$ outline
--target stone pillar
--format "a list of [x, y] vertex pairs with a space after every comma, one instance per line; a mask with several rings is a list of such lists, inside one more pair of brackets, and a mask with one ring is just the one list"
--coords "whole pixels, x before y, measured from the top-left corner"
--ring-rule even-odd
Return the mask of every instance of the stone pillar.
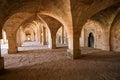
[[42, 28], [38, 29], [40, 30], [40, 44], [42, 44]]
[[88, 38], [87, 31], [88, 30], [84, 29], [84, 47], [88, 47]]
[[5, 58], [1, 57], [1, 43], [2, 35], [2, 31], [1, 29], [0, 36], [0, 75], [4, 69], [4, 59]]
[[6, 33], [3, 29], [3, 40], [4, 44], [7, 43]]
[[64, 43], [64, 44], [68, 44], [67, 33], [65, 31]]
[[105, 50], [109, 51], [110, 49], [110, 40], [108, 39], [110, 39], [109, 35], [110, 37], [109, 32], [110, 31], [105, 31], [104, 35], [102, 36], [105, 38], [103, 38], [105, 42], [104, 41], [104, 46], [103, 50]]
[[61, 44], [64, 44], [64, 27], [62, 25], [62, 37]]
[[43, 27], [43, 34], [42, 45], [46, 45], [47, 44], [46, 41], [46, 29], [47, 28]]
[[20, 35], [21, 31], [20, 28], [17, 32], [17, 46], [20, 47], [22, 46], [21, 41], [21, 33]]
[[2, 39], [0, 39], [0, 58], [1, 56], [1, 49]]
[[49, 47], [51, 49], [56, 49], [56, 34], [51, 34], [51, 35], [50, 39], [51, 37]]
[[47, 46], [49, 43], [49, 35], [48, 37], [49, 33], [48, 35], [49, 32], [47, 28], [46, 30], [46, 42]]
[[16, 35], [8, 35], [8, 53], [11, 54], [17, 53], [18, 50], [16, 40]]
[[40, 32], [39, 25], [37, 25], [37, 42], [41, 43], [40, 42]]
[[68, 48], [67, 53], [68, 51], [67, 55], [73, 59], [77, 59], [80, 58], [81, 54], [79, 42], [80, 40], [79, 39], [79, 35], [75, 34], [74, 35], [70, 34], [69, 36], [68, 34], [68, 42], [69, 40], [68, 45], [69, 43]]
[[22, 26], [20, 29], [21, 41], [21, 47], [23, 43], [26, 39], [26, 36], [24, 32], [23, 31]]
[[2, 30], [2, 34], [3, 38], [1, 40], [1, 45], [6, 43], [7, 42], [6, 39], [5, 32], [6, 31]]

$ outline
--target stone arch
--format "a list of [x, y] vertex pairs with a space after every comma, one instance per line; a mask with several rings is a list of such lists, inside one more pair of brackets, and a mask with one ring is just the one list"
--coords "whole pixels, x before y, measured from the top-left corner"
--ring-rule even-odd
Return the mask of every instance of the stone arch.
[[[18, 51], [17, 48], [17, 43], [16, 38], [17, 34], [16, 36], [17, 31], [22, 23], [27, 19], [32, 16], [33, 16], [33, 14], [27, 13], [17, 13], [13, 15], [12, 15], [5, 23], [3, 27], [3, 28], [6, 32], [8, 40], [8, 45], [9, 45], [8, 49], [9, 47], [8, 51], [9, 49], [8, 53], [16, 53]], [[14, 47], [13, 45], [14, 43]], [[12, 46], [11, 47], [11, 45], [12, 45]]]
[[[68, 3], [70, 2], [68, 0], [64, 1], [63, 0], [61, 1], [55, 0], [51, 1], [47, 0], [45, 1], [39, 0], [40, 1], [36, 0], [32, 1], [33, 0], [29, 0], [25, 1], [27, 0], [23, 1], [19, 1], [15, 0], [13, 1], [5, 1], [7, 5], [8, 6], [3, 8], [5, 8], [5, 11], [6, 9], [8, 13], [5, 14], [8, 15], [3, 18], [7, 19], [5, 20], [10, 19], [8, 18], [14, 14], [19, 13], [23, 13], [21, 12], [26, 13], [31, 13], [29, 14], [36, 13], [40, 13], [45, 14], [56, 17], [56, 18], [61, 20], [63, 22], [66, 20], [64, 19], [68, 19], [63, 17], [67, 17], [65, 16], [69, 17], [67, 15], [68, 12], [65, 11], [69, 9]], [[46, 1], [48, 3], [49, 1], [49, 4], [46, 5]], [[13, 3], [15, 4], [12, 4]], [[61, 5], [63, 6], [60, 6]]]
[[110, 33], [109, 35], [111, 25], [113, 21], [119, 10], [119, 5], [116, 5], [112, 6], [106, 9], [101, 11], [90, 18], [83, 27], [81, 37], [81, 41], [80, 39], [81, 43], [79, 43], [83, 46], [85, 42], [85, 47], [86, 45], [87, 47], [87, 40], [86, 42], [82, 41], [85, 39], [83, 38], [88, 39], [85, 37], [83, 36], [86, 35], [85, 31], [86, 33], [85, 27], [87, 30], [87, 25], [89, 27], [90, 25], [92, 29], [93, 26], [93, 30], [94, 29], [96, 33], [95, 34], [96, 39], [95, 40], [95, 48], [98, 48], [104, 50], [109, 50], [110, 46], [109, 48], [109, 39]]
[[113, 51], [120, 52], [120, 10], [119, 12], [115, 19], [114, 20], [110, 29], [110, 50]]
[[[85, 24], [85, 28], [83, 29], [84, 31], [84, 40], [85, 42], [84, 43], [86, 47], [90, 47], [89, 44], [89, 40], [90, 34], [91, 32], [94, 37], [94, 46], [95, 48], [96, 38], [96, 34], [97, 28], [94, 24], [96, 23], [92, 23], [92, 20], [89, 24], [89, 20], [87, 24]], [[87, 25], [88, 25], [88, 26], [87, 27]]]
[[[48, 38], [52, 35], [49, 33], [51, 33], [50, 29], [46, 21], [38, 14], [37, 13], [37, 18], [36, 22], [39, 23], [40, 23], [41, 27], [39, 28], [47, 31], [47, 36], [45, 32], [45, 34], [47, 39], [46, 38], [46, 42], [41, 43], [44, 45], [48, 44], [49, 46], [50, 42], [50, 39]], [[44, 37], [44, 39], [45, 39], [45, 38]], [[42, 41], [43, 41], [43, 40], [42, 39]]]
[[57, 44], [67, 44], [67, 38], [66, 29], [65, 31], [64, 26], [61, 26], [58, 30], [57, 32], [56, 39]]
[[89, 19], [85, 25], [84, 26], [82, 30], [82, 35], [81, 33], [80, 42], [81, 40], [80, 45], [83, 46], [88, 47], [89, 42], [88, 44], [89, 35], [91, 32], [94, 36], [94, 48], [104, 49], [103, 50], [107, 48], [104, 47], [104, 43], [106, 43], [104, 40], [104, 36], [103, 38], [104, 32], [102, 28], [100, 23], [99, 25], [99, 22], [95, 21]]
[[36, 40], [35, 37], [36, 33], [35, 32], [32, 28], [28, 28], [24, 30], [25, 35], [26, 37], [25, 41], [35, 41]]
[[[114, 2], [113, 0], [111, 1], [106, 0], [108, 1], [99, 1], [101, 0], [93, 1], [91, 3], [89, 0], [85, 1], [78, 0], [75, 2], [74, 0], [70, 0], [71, 2], [71, 9], [72, 25], [72, 29], [70, 30], [74, 30], [70, 32], [72, 33], [68, 36], [69, 38], [69, 44], [70, 42], [69, 46], [68, 55], [73, 57], [74, 58], [79, 58], [81, 53], [80, 49], [80, 45], [79, 45], [80, 43], [79, 38], [81, 34], [81, 32], [82, 29], [84, 24], [86, 23], [87, 19], [88, 19], [98, 12], [107, 8], [108, 7], [109, 7], [119, 2], [120, 1], [116, 2], [116, 1]], [[103, 4], [106, 4], [104, 7]], [[80, 33], [80, 34], [76, 34], [79, 33]], [[89, 5], [89, 1], [90, 3]]]
[[49, 40], [50, 44], [49, 47], [53, 49], [57, 48], [56, 47], [56, 35], [58, 30], [62, 25], [63, 24], [54, 18], [50, 16], [46, 15], [40, 15], [40, 16], [47, 24], [50, 30], [50, 36], [49, 38], [50, 42]]
[[62, 34], [61, 36], [62, 32], [62, 27], [60, 27], [57, 32], [56, 35], [56, 43], [59, 44], [60, 44], [62, 39]]
[[10, 32], [8, 31], [13, 32], [17, 32], [17, 31], [22, 23], [27, 19], [32, 16], [33, 16], [33, 14], [27, 13], [17, 13], [13, 15], [5, 22], [5, 23], [3, 27], [6, 31], [6, 32]]
[[[88, 1], [90, 0], [84, 1], [76, 1], [76, 2], [73, 0], [71, 0], [71, 6], [72, 14], [72, 18], [73, 24], [75, 29], [72, 30], [77, 30], [73, 32], [77, 33], [75, 32], [80, 32], [80, 34], [78, 36], [82, 35], [81, 34], [81, 33], [83, 26], [87, 21], [87, 19], [91, 18], [93, 16], [101, 11], [105, 10], [107, 8], [115, 5], [119, 5], [119, 3], [117, 2], [120, 2], [120, 1], [115, 2], [113, 0], [109, 1], [98, 1], [100, 0], [96, 1], [92, 1], [94, 0]], [[106, 3], [106, 5], [105, 6], [101, 6], [104, 4]], [[95, 7], [97, 8], [92, 8]], [[85, 13], [88, 12], [90, 13]], [[97, 6], [96, 4], [97, 2]], [[85, 8], [82, 8], [83, 7]]]
[[[2, 9], [3, 7], [4, 11], [2, 14], [2, 18], [0, 20], [0, 24], [1, 30], [3, 26], [7, 20], [11, 18], [11, 16], [15, 15], [13, 14], [21, 13], [25, 13], [34, 14], [39, 13], [46, 14], [52, 16], [53, 16], [57, 19], [58, 19], [65, 24], [68, 23], [69, 23], [70, 19], [69, 21], [70, 15], [69, 17], [70, 11], [70, 1], [68, 0], [64, 0], [66, 1], [62, 0], [58, 1], [60, 0], [52, 0], [54, 1], [46, 0], [47, 1], [39, 0], [33, 0], [35, 1], [31, 0], [25, 0], [19, 1], [17, 0], [11, 1], [5, 0], [7, 1], [1, 1], [6, 3], [5, 4], [5, 5], [1, 7]], [[68, 29], [69, 27], [67, 24], [66, 26], [66, 30], [70, 30]], [[46, 6], [46, 2], [50, 4], [48, 4]], [[2, 37], [1, 33], [0, 35], [1, 35], [0, 37]], [[12, 4], [13, 3], [15, 4]], [[60, 6], [61, 5], [63, 6]], [[48, 31], [49, 33], [49, 30]]]
[[33, 36], [32, 41], [38, 41], [39, 35], [38, 37], [39, 32], [38, 34], [39, 30], [38, 31], [39, 27], [35, 24], [31, 22], [30, 23], [26, 23], [26, 26], [25, 24], [23, 28], [25, 32], [27, 30], [31, 31], [32, 29], [32, 35], [30, 36]]
[[[27, 13], [33, 14], [34, 13], [46, 14], [55, 18], [61, 21], [64, 25], [68, 35], [69, 32], [69, 34], [73, 33], [72, 28], [72, 21], [71, 16], [70, 1], [68, 0], [52, 0], [54, 1], [46, 0], [47, 1], [39, 0], [33, 0], [35, 1], [29, 0], [25, 0], [27, 1], [22, 0], [22, 1], [15, 0], [13, 1], [7, 1], [8, 5], [9, 6], [5, 7], [6, 12], [7, 11], [4, 16], [5, 16], [3, 19], [5, 18], [5, 21], [11, 16], [14, 14], [22, 12]], [[48, 3], [49, 1], [49, 4], [46, 5], [46, 1]], [[14, 3], [16, 4], [11, 4]], [[60, 6], [61, 5], [63, 6]], [[4, 24], [4, 21], [3, 22]]]

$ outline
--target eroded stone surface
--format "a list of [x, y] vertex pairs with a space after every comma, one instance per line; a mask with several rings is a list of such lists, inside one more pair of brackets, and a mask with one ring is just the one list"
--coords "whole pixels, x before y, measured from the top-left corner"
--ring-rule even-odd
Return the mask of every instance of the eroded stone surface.
[[[72, 60], [66, 57], [66, 52], [67, 48], [59, 48], [57, 49], [52, 50], [48, 49], [35, 50], [25, 51], [20, 51], [19, 53], [15, 54], [3, 54], [3, 55], [5, 59], [5, 65], [6, 73], [0, 76], [0, 79], [3, 80], [119, 80], [120, 78], [119, 73], [120, 75], [120, 53], [102, 51], [98, 49], [86, 48], [81, 48], [82, 50], [82, 55], [81, 59], [76, 60]], [[24, 47], [20, 49], [23, 50], [25, 49], [25, 45]], [[27, 49], [30, 47], [26, 47]]]

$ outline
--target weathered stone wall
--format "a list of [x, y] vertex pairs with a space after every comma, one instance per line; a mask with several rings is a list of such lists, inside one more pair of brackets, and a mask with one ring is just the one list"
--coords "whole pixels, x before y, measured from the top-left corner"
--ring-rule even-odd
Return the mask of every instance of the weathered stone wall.
[[[96, 48], [104, 50], [108, 50], [108, 46], [110, 45], [106, 46], [107, 41], [105, 37], [107, 37], [103, 35], [106, 35], [105, 31], [103, 30], [100, 24], [94, 21], [90, 20], [88, 20], [86, 24], [85, 23], [83, 30], [82, 28], [82, 33], [81, 37], [82, 35], [81, 39], [81, 43], [79, 44], [83, 45], [84, 44], [85, 47], [88, 47], [88, 38], [90, 33], [93, 33], [94, 37], [94, 48]], [[83, 41], [82, 42], [82, 40], [83, 40]], [[83, 42], [84, 42], [85, 43], [83, 43]]]
[[111, 27], [110, 34], [110, 44], [111, 48], [109, 48], [113, 51], [120, 52], [120, 12], [119, 12], [114, 21]]
[[111, 36], [111, 41], [112, 47], [112, 51], [120, 52], [120, 23], [118, 27], [117, 25], [117, 27], [113, 29], [111, 33], [112, 33]]
[[[80, 41], [82, 42], [79, 44], [83, 45], [83, 42], [85, 46], [88, 46], [88, 35], [90, 32], [94, 33], [95, 39], [95, 43], [94, 47], [97, 48], [104, 50], [110, 50], [110, 46], [112, 50], [113, 49], [111, 45], [114, 45], [115, 48], [115, 43], [117, 48], [118, 47], [119, 47], [115, 42], [115, 40], [113, 44], [113, 42], [109, 42], [111, 41], [110, 36], [111, 38], [110, 32], [110, 28], [114, 26], [114, 27], [116, 26], [115, 23], [116, 23], [118, 19], [117, 20], [115, 19], [117, 14], [118, 14], [120, 5], [119, 4], [115, 4], [117, 5], [114, 5], [106, 9], [101, 11], [90, 18], [90, 21], [89, 19], [82, 30], [82, 35]], [[116, 35], [120, 33], [118, 31]], [[111, 32], [111, 34], [115, 34], [113, 33]], [[117, 18], [119, 18], [118, 15]]]

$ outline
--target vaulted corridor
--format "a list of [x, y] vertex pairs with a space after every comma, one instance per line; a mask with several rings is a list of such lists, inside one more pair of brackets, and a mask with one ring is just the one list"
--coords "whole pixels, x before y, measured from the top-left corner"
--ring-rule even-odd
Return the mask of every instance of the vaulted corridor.
[[120, 75], [119, 77], [120, 71], [120, 0], [0, 0], [0, 80], [120, 80]]

